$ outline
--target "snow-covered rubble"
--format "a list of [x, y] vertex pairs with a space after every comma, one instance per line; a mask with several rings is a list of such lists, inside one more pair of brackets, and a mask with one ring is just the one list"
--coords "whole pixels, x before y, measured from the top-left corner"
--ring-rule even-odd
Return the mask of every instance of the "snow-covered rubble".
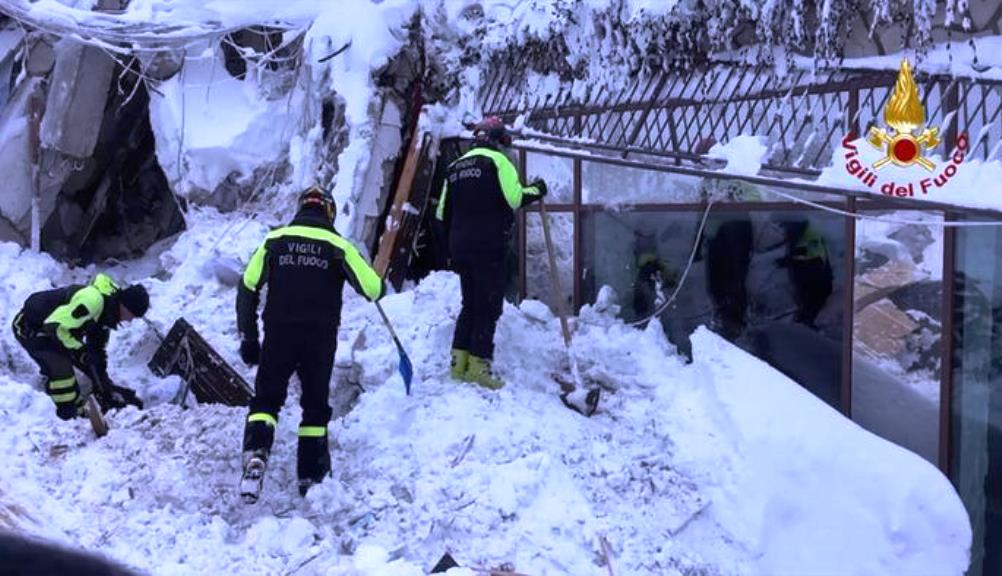
[[[413, 575], [425, 573], [447, 549], [464, 567], [449, 574], [470, 575], [473, 567], [508, 565], [528, 574], [606, 575], [604, 543], [617, 574], [964, 574], [972, 532], [964, 507], [946, 478], [925, 461], [857, 427], [780, 374], [704, 329], [693, 335], [693, 364], [684, 364], [655, 321], [643, 332], [623, 325], [606, 299], [585, 308], [578, 320], [573, 349], [587, 377], [607, 387], [600, 414], [589, 420], [562, 407], [552, 375], [567, 369], [557, 321], [539, 301], [506, 306], [497, 331], [497, 367], [509, 385], [495, 394], [446, 378], [450, 336], [459, 305], [458, 280], [441, 272], [384, 301], [417, 369], [413, 396], [407, 397], [396, 371], [396, 352], [373, 307], [349, 294], [339, 335], [338, 366], [358, 364], [364, 390], [355, 409], [332, 426], [334, 477], [300, 500], [294, 488], [294, 440], [299, 410], [295, 390], [283, 414], [262, 502], [245, 507], [235, 495], [244, 410], [217, 406], [178, 407], [169, 403], [180, 382], [152, 377], [145, 365], [158, 344], [148, 326], [135, 321], [113, 334], [110, 375], [120, 384], [137, 388], [148, 409], [112, 412], [108, 437], [94, 440], [85, 421], [61, 422], [36, 382], [35, 369], [6, 328], [30, 292], [87, 279], [96, 269], [72, 269], [8, 243], [0, 246], [0, 412], [6, 425], [0, 429], [0, 510], [23, 509], [22, 531], [108, 555], [151, 574], [244, 574]], [[336, 196], [349, 209], [363, 170], [373, 129], [371, 72], [402, 43], [400, 27], [419, 4], [467, 39], [483, 31], [487, 48], [516, 32], [542, 31], [546, 10], [528, 2], [453, 3], [394, 0], [320, 12], [316, 1], [201, 3], [136, 0], [125, 14], [93, 16], [51, 0], [40, 0], [30, 10], [67, 21], [87, 17], [92, 25], [173, 22], [176, 31], [201, 37], [271, 18], [303, 27], [314, 20], [312, 58], [352, 40], [350, 51], [331, 61], [330, 76], [303, 75], [286, 99], [269, 100], [252, 78], [241, 83], [225, 76], [214, 53], [191, 52], [184, 72], [163, 85], [164, 98], [151, 106], [159, 157], [182, 193], [187, 187], [209, 189], [230, 174], [288, 154], [293, 176], [248, 207], [254, 216], [191, 205], [184, 234], [156, 246], [142, 259], [110, 268], [115, 277], [145, 283], [152, 295], [151, 319], [163, 329], [182, 315], [249, 381], [254, 375], [237, 357], [233, 282], [220, 262], [244, 262], [267, 230], [290, 213], [282, 199], [307, 181], [317, 152], [318, 103], [296, 92], [307, 82], [328, 81], [343, 99], [351, 139], [340, 159]], [[350, 346], [364, 329], [366, 343], [352, 355]], [[475, 65], [462, 77], [477, 79]]]
[[[448, 348], [459, 301], [458, 279], [438, 272], [406, 292], [383, 301], [417, 369], [413, 395], [407, 398], [396, 370], [396, 352], [373, 307], [352, 294], [347, 298], [337, 357], [342, 366], [359, 331], [366, 330], [365, 346], [354, 354], [365, 390], [356, 408], [332, 427], [334, 476], [301, 500], [295, 492], [294, 441], [299, 409], [295, 391], [280, 419], [275, 450], [261, 503], [248, 507], [235, 494], [244, 410], [217, 406], [178, 407], [168, 402], [179, 381], [155, 379], [144, 366], [157, 344], [148, 328], [135, 321], [112, 335], [110, 372], [118, 383], [136, 387], [149, 408], [112, 412], [108, 437], [94, 439], [85, 421], [59, 422], [45, 394], [33, 388], [34, 367], [6, 329], [1, 335], [0, 410], [7, 424], [0, 432], [0, 450], [8, 456], [0, 477], [0, 490], [38, 522], [25, 527], [34, 534], [102, 553], [150, 573], [424, 574], [447, 549], [466, 567], [510, 565], [527, 574], [604, 575], [602, 539], [609, 543], [611, 562], [621, 574], [963, 574], [971, 533], [965, 510], [946, 478], [925, 461], [862, 430], [775, 371], [704, 329], [693, 335], [695, 362], [686, 366], [654, 323], [643, 332], [621, 324], [607, 298], [582, 310], [573, 346], [586, 377], [607, 387], [600, 413], [589, 420], [562, 407], [551, 374], [567, 369], [557, 321], [538, 301], [506, 307], [498, 328], [497, 368], [509, 384], [496, 394], [447, 379]], [[189, 229], [174, 243], [112, 273], [152, 288], [152, 318], [163, 325], [182, 314], [249, 380], [254, 375], [237, 358], [233, 288], [217, 281], [210, 262], [219, 257], [246, 258], [269, 224], [207, 209], [189, 213]], [[68, 271], [50, 259], [0, 244], [0, 325], [6, 326], [29, 292], [84, 277], [94, 270]]]

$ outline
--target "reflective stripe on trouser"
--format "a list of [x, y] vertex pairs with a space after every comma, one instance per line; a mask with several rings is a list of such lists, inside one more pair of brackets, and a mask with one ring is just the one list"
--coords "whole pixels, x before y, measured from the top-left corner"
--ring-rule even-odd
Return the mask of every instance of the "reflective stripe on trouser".
[[[37, 364], [41, 372], [46, 378], [45, 390], [56, 404], [63, 404], [82, 400], [79, 391], [79, 387], [74, 376], [73, 364], [69, 352], [53, 338], [43, 333], [33, 333], [29, 330], [22, 330], [21, 336], [16, 339]], [[21, 328], [28, 328], [23, 325], [23, 316], [19, 315]]]
[[301, 425], [299, 428], [298, 435], [301, 437], [326, 437], [327, 431], [325, 426], [311, 426]]
[[302, 409], [301, 425], [306, 426], [326, 426], [331, 415], [328, 398], [336, 343], [336, 326], [273, 322], [265, 322], [260, 365], [255, 382], [255, 394], [250, 403], [251, 413], [264, 413], [277, 415], [285, 403], [290, 378], [294, 373], [298, 374], [301, 386], [300, 404]]
[[56, 404], [72, 403], [77, 401], [79, 395], [77, 383], [75, 377], [71, 377], [55, 380], [49, 380], [46, 385], [47, 392]]
[[16, 339], [20, 341], [25, 338], [23, 322], [23, 312], [19, 312], [14, 318], [12, 322], [12, 329]]
[[244, 452], [251, 451], [256, 451], [263, 452], [265, 459], [274, 441], [274, 433], [277, 423], [277, 419], [274, 415], [262, 412], [255, 412], [248, 415], [244, 431], [243, 448]]

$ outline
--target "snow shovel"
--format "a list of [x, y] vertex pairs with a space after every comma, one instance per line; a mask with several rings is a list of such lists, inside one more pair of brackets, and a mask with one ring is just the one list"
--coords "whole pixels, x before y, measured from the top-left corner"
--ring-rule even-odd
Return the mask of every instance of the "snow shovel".
[[560, 398], [564, 405], [573, 410], [589, 417], [597, 411], [600, 394], [600, 388], [589, 389], [584, 398], [583, 407], [578, 404], [580, 400], [578, 390], [584, 390], [577, 361], [571, 347], [571, 336], [567, 318], [562, 288], [556, 266], [555, 256], [549, 224], [549, 218], [544, 199], [540, 197], [539, 204], [551, 279], [555, 291], [557, 310], [560, 320], [562, 335], [570, 363], [573, 383], [560, 382], [562, 392]]
[[413, 369], [412, 364], [408, 356], [396, 334], [387, 316], [378, 302], [374, 302], [397, 348], [399, 356], [398, 370], [404, 382], [405, 386], [406, 394], [410, 396], [411, 385], [413, 374]]

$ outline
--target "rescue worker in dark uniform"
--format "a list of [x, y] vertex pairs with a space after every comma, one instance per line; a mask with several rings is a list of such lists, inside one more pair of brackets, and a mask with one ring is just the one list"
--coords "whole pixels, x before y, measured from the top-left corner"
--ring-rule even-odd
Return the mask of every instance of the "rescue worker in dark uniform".
[[742, 334], [746, 326], [746, 314], [748, 306], [748, 299], [746, 283], [752, 258], [753, 240], [753, 229], [751, 219], [746, 215], [726, 216], [725, 220], [711, 219], [709, 228], [716, 228], [707, 235], [711, 238], [707, 244], [707, 287], [714, 306], [714, 327], [726, 339], [733, 341]]
[[34, 293], [27, 299], [22, 309], [14, 318], [12, 327], [16, 339], [38, 365], [46, 380], [45, 389], [56, 405], [56, 414], [65, 421], [79, 415], [85, 401], [75, 376], [74, 367], [92, 379], [93, 393], [102, 409], [119, 408], [130, 404], [142, 408], [142, 403], [133, 390], [115, 385], [108, 375], [106, 347], [111, 329], [117, 328], [120, 322], [143, 316], [149, 308], [149, 296], [144, 287], [138, 284], [121, 289], [108, 275], [98, 274], [89, 285], [75, 285]]
[[501, 314], [506, 281], [505, 253], [511, 241], [515, 210], [545, 196], [547, 191], [545, 183], [539, 178], [525, 188], [520, 182], [517, 169], [503, 151], [511, 144], [511, 137], [498, 117], [487, 117], [474, 130], [475, 140], [471, 149], [449, 166], [436, 212], [436, 218], [444, 222], [448, 231], [452, 268], [461, 276], [462, 308], [457, 320], [452, 344], [450, 376], [455, 379], [473, 382], [490, 389], [500, 389], [504, 384], [492, 371], [495, 327]]
[[795, 321], [813, 328], [817, 317], [833, 291], [833, 273], [825, 240], [823, 236], [805, 220], [783, 222], [787, 245], [787, 255], [779, 259], [777, 264], [788, 269], [796, 306]]
[[638, 320], [646, 318], [654, 313], [658, 305], [667, 299], [667, 295], [671, 293], [678, 281], [678, 275], [658, 253], [656, 238], [653, 234], [645, 234], [635, 231], [634, 246], [634, 256], [636, 264], [636, 278], [633, 285], [633, 302], [634, 312]]
[[[319, 186], [312, 186], [300, 196], [298, 212], [290, 224], [271, 231], [252, 256], [245, 270], [236, 301], [241, 357], [249, 365], [260, 363], [244, 435], [244, 473], [240, 491], [247, 503], [257, 500], [274, 437], [279, 412], [286, 399], [289, 379], [294, 372], [298, 374], [302, 388], [302, 417], [298, 434], [297, 475], [302, 496], [314, 484], [321, 482], [330, 470], [327, 425], [332, 413], [328, 398], [342, 304], [342, 291], [346, 280], [359, 294], [372, 301], [382, 298], [384, 283], [353, 245], [337, 233], [333, 225], [335, 210], [333, 198]], [[264, 333], [263, 351], [259, 343], [257, 317], [260, 290], [266, 283], [268, 291], [263, 317]]]

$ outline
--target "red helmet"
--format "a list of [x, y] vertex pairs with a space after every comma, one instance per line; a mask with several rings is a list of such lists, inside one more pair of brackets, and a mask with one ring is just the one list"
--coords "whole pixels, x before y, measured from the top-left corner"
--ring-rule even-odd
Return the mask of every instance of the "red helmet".
[[473, 132], [476, 140], [498, 144], [504, 146], [510, 146], [512, 142], [512, 138], [505, 126], [503, 121], [498, 116], [488, 116], [481, 120], [474, 128]]

